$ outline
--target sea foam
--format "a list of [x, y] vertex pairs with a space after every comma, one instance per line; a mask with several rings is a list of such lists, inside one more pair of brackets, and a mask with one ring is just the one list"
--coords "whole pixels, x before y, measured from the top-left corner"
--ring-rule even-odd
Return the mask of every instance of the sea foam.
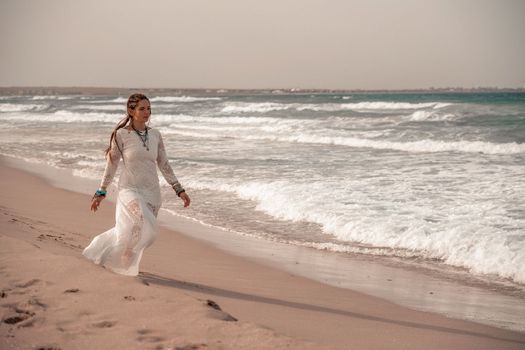
[[303, 111], [307, 110], [314, 111], [341, 111], [352, 110], [357, 111], [380, 112], [402, 110], [409, 110], [429, 108], [438, 109], [452, 105], [448, 103], [435, 102], [421, 103], [383, 102], [369, 102], [347, 103], [302, 104], [296, 103], [282, 103], [270, 102], [248, 103], [234, 102], [236, 103], [228, 103], [221, 111], [225, 113], [264, 113], [272, 111], [277, 111], [290, 109], [294, 109], [298, 111]]
[[182, 96], [155, 96], [157, 97], [152, 97], [148, 99], [152, 102], [187, 102], [208, 101], [219, 101], [223, 99], [219, 97], [204, 97]]
[[482, 220], [472, 220], [478, 209], [460, 208], [457, 215], [441, 221], [428, 221], [425, 216], [435, 214], [431, 208], [413, 206], [407, 209], [411, 214], [404, 214], [402, 210], [391, 208], [394, 212], [384, 213], [380, 216], [371, 215], [367, 208], [358, 204], [348, 205], [330, 201], [320, 202], [317, 193], [324, 193], [324, 196], [337, 198], [337, 193], [332, 193], [322, 182], [306, 183], [291, 182], [286, 180], [267, 182], [252, 181], [238, 184], [225, 180], [208, 179], [188, 177], [184, 182], [192, 188], [223, 191], [233, 193], [243, 199], [257, 202], [256, 209], [281, 220], [306, 221], [319, 224], [324, 232], [354, 245], [331, 243], [309, 243], [302, 240], [300, 244], [322, 249], [404, 257], [420, 257], [428, 259], [438, 259], [450, 265], [465, 268], [475, 273], [495, 274], [519, 283], [525, 283], [525, 242], [522, 235], [513, 235], [503, 232], [495, 232], [494, 227], [501, 219], [501, 213], [496, 210]]
[[283, 110], [288, 109], [294, 106], [280, 103], [265, 102], [263, 103], [231, 103], [226, 106], [222, 108], [221, 112], [226, 113], [251, 113], [255, 112], [260, 113], [265, 113], [271, 111]]
[[[247, 140], [268, 140], [281, 142], [294, 143], [326, 144], [358, 148], [366, 148], [399, 151], [417, 153], [456, 152], [491, 154], [514, 154], [525, 153], [525, 144], [520, 144], [515, 142], [509, 143], [497, 143], [481, 141], [449, 141], [426, 139], [409, 142], [403, 142], [350, 137], [325, 136], [302, 133], [287, 136], [271, 133], [279, 131], [279, 127], [274, 125], [268, 126], [269, 130], [260, 130], [269, 132], [265, 134], [232, 133], [230, 130], [208, 127], [201, 128], [202, 131], [190, 131], [180, 128], [176, 129], [177, 125], [173, 125], [173, 128], [163, 129], [163, 132], [170, 134], [177, 134], [199, 138], [219, 138], [223, 137]], [[291, 130], [285, 126], [281, 126], [281, 129]]]
[[2, 117], [11, 120], [31, 121], [46, 122], [62, 122], [66, 123], [83, 122], [95, 122], [116, 123], [126, 115], [122, 114], [110, 114], [94, 112], [81, 113], [79, 112], [73, 112], [64, 110], [60, 110], [53, 113], [19, 113], [7, 115]]
[[437, 109], [452, 105], [448, 103], [431, 102], [427, 103], [413, 103], [391, 102], [359, 102], [357, 103], [327, 104], [307, 104], [297, 107], [298, 110], [327, 111], [342, 111], [346, 110], [363, 111], [374, 112], [372, 111], [382, 112], [386, 111], [407, 110], [430, 108]]
[[7, 103], [4, 103], [0, 104], [0, 112], [5, 112], [3, 113], [12, 112], [24, 112], [28, 111], [37, 112], [46, 110], [50, 106], [47, 104], [19, 104]]

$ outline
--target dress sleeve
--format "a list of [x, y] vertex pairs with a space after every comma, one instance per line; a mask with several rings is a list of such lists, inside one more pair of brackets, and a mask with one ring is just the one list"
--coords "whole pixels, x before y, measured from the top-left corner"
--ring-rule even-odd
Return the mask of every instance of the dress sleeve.
[[[121, 150], [123, 150], [123, 145], [121, 137], [118, 132], [117, 132], [113, 141], [111, 145], [111, 148], [106, 158], [107, 158], [104, 174], [100, 186], [102, 188], [107, 188], [111, 183], [116, 173], [121, 157]], [[118, 141], [118, 147], [116, 146]]]
[[158, 167], [166, 181], [173, 187], [177, 194], [184, 190], [182, 186], [179, 182], [174, 173], [172, 168], [169, 163], [161, 134], [159, 133], [159, 141], [158, 148], [157, 163]]

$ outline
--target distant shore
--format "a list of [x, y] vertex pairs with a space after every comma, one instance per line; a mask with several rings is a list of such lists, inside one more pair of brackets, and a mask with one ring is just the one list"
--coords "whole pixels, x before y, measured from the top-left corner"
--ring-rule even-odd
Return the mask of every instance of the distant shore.
[[380, 89], [376, 90], [356, 89], [312, 89], [290, 88], [248, 89], [184, 88], [130, 88], [108, 87], [41, 87], [13, 86], [11, 87], [0, 87], [0, 95], [113, 95], [126, 96], [135, 92], [141, 92], [156, 96], [168, 95], [172, 96], [181, 95], [232, 95], [259, 94], [263, 95], [296, 94], [383, 94], [393, 93], [391, 94], [414, 93], [422, 94], [443, 93], [521, 93], [525, 92], [525, 88], [503, 88], [487, 87], [471, 88], [453, 87], [421, 89], [402, 89], [396, 90]]

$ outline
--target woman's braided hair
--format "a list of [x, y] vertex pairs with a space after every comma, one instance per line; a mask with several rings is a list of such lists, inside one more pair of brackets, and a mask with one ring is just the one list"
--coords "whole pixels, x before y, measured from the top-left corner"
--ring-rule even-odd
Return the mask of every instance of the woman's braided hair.
[[108, 147], [105, 151], [105, 155], [111, 159], [110, 151], [115, 140], [115, 144], [121, 153], [122, 154], [120, 147], [116, 141], [116, 136], [117, 130], [123, 128], [127, 125], [132, 122], [132, 117], [129, 110], [134, 110], [138, 104], [141, 100], [145, 100], [149, 101], [148, 97], [143, 94], [136, 93], [129, 96], [127, 103], [127, 116], [120, 121], [115, 128], [112, 133], [110, 138], [110, 142]]

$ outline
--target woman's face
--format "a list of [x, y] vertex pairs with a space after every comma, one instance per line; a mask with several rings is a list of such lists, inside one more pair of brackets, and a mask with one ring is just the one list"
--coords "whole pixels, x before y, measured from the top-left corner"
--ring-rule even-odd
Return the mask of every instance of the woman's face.
[[151, 110], [150, 103], [148, 100], [140, 100], [135, 108], [135, 109], [130, 111], [133, 118], [136, 122], [141, 122], [146, 123], [149, 119], [151, 114]]

